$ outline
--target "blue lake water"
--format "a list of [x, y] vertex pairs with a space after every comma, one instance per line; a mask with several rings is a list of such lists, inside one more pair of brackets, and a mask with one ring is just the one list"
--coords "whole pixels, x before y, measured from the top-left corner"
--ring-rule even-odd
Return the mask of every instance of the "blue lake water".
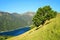
[[16, 30], [5, 32], [0, 33], [0, 35], [11, 36], [16, 36], [26, 32], [26, 31], [30, 30], [30, 27], [24, 27], [26, 28], [21, 28]]

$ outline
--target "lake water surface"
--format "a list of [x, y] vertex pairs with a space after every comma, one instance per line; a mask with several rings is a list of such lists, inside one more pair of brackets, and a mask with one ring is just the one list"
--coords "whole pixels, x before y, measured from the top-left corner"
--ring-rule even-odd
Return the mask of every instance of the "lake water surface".
[[30, 30], [30, 27], [23, 27], [25, 28], [21, 28], [16, 30], [5, 32], [0, 33], [0, 35], [7, 36], [16, 36], [26, 32], [26, 31]]

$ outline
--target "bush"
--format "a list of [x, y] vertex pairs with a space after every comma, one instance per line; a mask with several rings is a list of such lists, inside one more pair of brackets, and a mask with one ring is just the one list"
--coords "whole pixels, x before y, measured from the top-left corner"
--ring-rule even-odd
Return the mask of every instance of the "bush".
[[31, 24], [30, 29], [32, 29], [37, 26], [34, 25], [32, 25]]

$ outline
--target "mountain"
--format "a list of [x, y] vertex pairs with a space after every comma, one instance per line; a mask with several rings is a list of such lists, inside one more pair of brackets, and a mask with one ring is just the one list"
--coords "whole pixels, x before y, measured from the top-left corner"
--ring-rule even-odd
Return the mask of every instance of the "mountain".
[[[14, 13], [2, 12], [0, 10], [0, 32], [3, 31], [8, 31], [16, 29], [23, 27], [30, 26], [32, 23], [32, 17], [34, 16], [35, 12], [27, 12], [23, 14]], [[31, 13], [32, 15], [33, 16], [30, 15]]]
[[28, 25], [32, 24], [32, 19], [35, 14], [35, 12], [25, 12], [27, 13], [23, 13], [22, 16], [21, 16], [24, 21], [27, 22], [27, 26], [30, 26]]
[[41, 26], [40, 27], [37, 31], [36, 28], [34, 28], [31, 30], [21, 35], [7, 39], [8, 40], [60, 40], [60, 21], [59, 17], [60, 19], [60, 14], [59, 14], [55, 17], [57, 18], [54, 18], [48, 21], [46, 21], [46, 24]]
[[26, 12], [24, 13], [23, 14], [23, 15], [32, 16], [36, 15], [35, 14], [35, 12]]

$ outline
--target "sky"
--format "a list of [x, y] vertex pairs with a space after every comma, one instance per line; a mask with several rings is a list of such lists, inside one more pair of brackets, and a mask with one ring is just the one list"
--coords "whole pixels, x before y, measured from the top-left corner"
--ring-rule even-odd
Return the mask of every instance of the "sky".
[[0, 11], [8, 12], [13, 13], [14, 12], [19, 13], [23, 13], [29, 11], [36, 12], [39, 7], [44, 7], [42, 6], [50, 5], [53, 10], [60, 12], [60, 0], [0, 0]]

